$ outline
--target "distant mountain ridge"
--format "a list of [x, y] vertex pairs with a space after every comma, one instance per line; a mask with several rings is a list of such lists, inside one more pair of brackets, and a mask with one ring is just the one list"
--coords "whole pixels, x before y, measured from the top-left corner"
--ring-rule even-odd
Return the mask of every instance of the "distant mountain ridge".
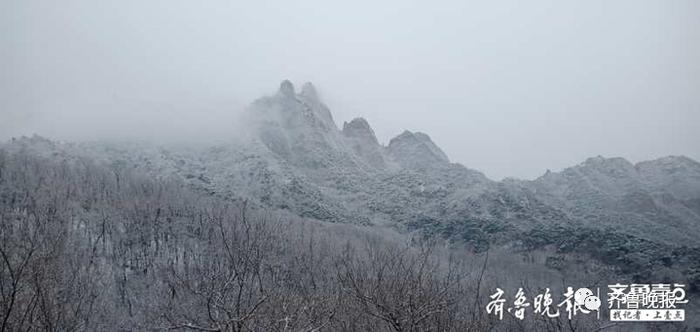
[[197, 189], [228, 198], [245, 198], [261, 207], [288, 210], [300, 216], [331, 222], [390, 225], [407, 230], [418, 230], [471, 245], [477, 250], [484, 250], [494, 243], [512, 243], [525, 247], [553, 246], [560, 252], [583, 250], [609, 264], [641, 269], [656, 264], [670, 254], [679, 262], [675, 268], [686, 271], [700, 266], [700, 163], [686, 157], [667, 157], [633, 164], [622, 158], [595, 157], [560, 172], [549, 172], [534, 181], [511, 180], [493, 181], [479, 172], [451, 162], [445, 153], [425, 133], [405, 131], [384, 145], [379, 143], [369, 123], [360, 117], [343, 124], [342, 130], [336, 126], [329, 108], [321, 101], [313, 85], [307, 82], [298, 93], [291, 82], [283, 81], [277, 93], [256, 100], [249, 108], [246, 121], [254, 134], [248, 140], [208, 147], [125, 145], [100, 143], [60, 144], [39, 138], [26, 138], [7, 143], [1, 148], [13, 150], [23, 149], [58, 158], [69, 158], [76, 155], [88, 156], [99, 161], [139, 168], [159, 177], [177, 177]]
[[700, 218], [697, 199], [700, 195], [700, 164], [686, 157], [667, 157], [633, 164], [622, 158], [604, 158], [600, 156], [588, 159], [581, 164], [556, 173], [550, 172], [525, 185], [548, 203], [565, 211], [573, 217], [587, 220], [613, 227], [619, 227], [618, 223], [636, 227], [631, 232], [638, 236], [670, 243], [679, 241], [689, 243], [697, 240]]

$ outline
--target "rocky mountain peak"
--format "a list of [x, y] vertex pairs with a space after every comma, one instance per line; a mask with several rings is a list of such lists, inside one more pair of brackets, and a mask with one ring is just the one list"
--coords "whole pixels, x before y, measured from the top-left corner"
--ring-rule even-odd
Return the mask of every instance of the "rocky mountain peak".
[[314, 86], [311, 82], [307, 82], [303, 84], [300, 94], [304, 99], [318, 102], [319, 100], [318, 94], [315, 87]]
[[390, 155], [404, 167], [415, 168], [421, 168], [428, 167], [437, 163], [449, 163], [449, 160], [445, 153], [436, 145], [432, 141], [428, 135], [420, 132], [414, 133], [405, 129], [403, 133], [390, 140], [387, 149]]
[[360, 139], [367, 142], [378, 144], [378, 141], [374, 132], [367, 121], [363, 118], [359, 117], [354, 119], [349, 122], [344, 122], [342, 130], [343, 135], [347, 137], [351, 137]]
[[669, 156], [661, 158], [637, 163], [635, 167], [646, 182], [656, 189], [670, 192], [677, 197], [687, 201], [700, 213], [700, 163], [690, 158], [683, 156]]
[[298, 96], [300, 101], [308, 108], [311, 110], [316, 117], [322, 120], [327, 128], [333, 128], [337, 129], [336, 127], [330, 111], [326, 105], [322, 103], [320, 98], [314, 85], [310, 82], [306, 82], [302, 87], [301, 91]]
[[640, 162], [636, 164], [636, 167], [642, 170], [647, 169], [657, 169], [671, 171], [681, 169], [693, 169], [700, 170], [700, 163], [692, 159], [685, 156], [667, 156], [658, 159], [647, 161]]
[[356, 118], [349, 122], [344, 122], [342, 130], [343, 137], [348, 145], [354, 152], [360, 158], [367, 164], [376, 168], [384, 168], [386, 165], [386, 161], [383, 153], [382, 148], [379, 144], [374, 132], [367, 121], [363, 118]]
[[602, 156], [597, 156], [588, 158], [583, 162], [575, 166], [567, 168], [560, 172], [549, 172], [535, 180], [538, 185], [548, 187], [547, 191], [561, 194], [567, 192], [571, 195], [580, 195], [584, 196], [588, 199], [596, 195], [616, 195], [628, 191], [637, 191], [640, 187], [640, 177], [634, 165], [625, 159], [620, 157], [606, 158]]
[[621, 157], [606, 158], [601, 156], [587, 158], [579, 167], [583, 172], [597, 172], [607, 174], [616, 174], [620, 175], [625, 174], [632, 175], [636, 173], [635, 166], [627, 160]]
[[269, 97], [263, 97], [255, 101], [250, 108], [251, 118], [255, 121], [258, 137], [267, 148], [283, 160], [303, 169], [311, 169], [316, 170], [322, 167], [326, 167], [342, 165], [352, 165], [356, 160], [347, 157], [347, 149], [344, 145], [343, 138], [332, 117], [329, 109], [319, 101], [316, 90], [311, 83], [304, 84], [300, 92], [296, 94], [293, 83], [285, 79], [280, 85], [280, 89], [276, 95]]
[[282, 96], [289, 97], [293, 97], [295, 94], [295, 90], [294, 86], [292, 82], [288, 80], [285, 80], [281, 82], [278, 94]]
[[325, 132], [338, 131], [329, 110], [319, 99], [314, 86], [310, 83], [304, 83], [301, 91], [297, 94], [294, 86], [292, 82], [287, 79], [281, 82], [277, 95], [265, 97], [255, 100], [249, 108], [255, 115], [254, 119], [269, 123], [277, 123], [280, 127], [288, 129], [297, 130], [303, 127], [313, 127]]
[[600, 155], [594, 157], [589, 157], [584, 161], [583, 165], [590, 166], [599, 166], [603, 165], [614, 166], [626, 166], [633, 165], [628, 161], [621, 157], [616, 157], [606, 158]]

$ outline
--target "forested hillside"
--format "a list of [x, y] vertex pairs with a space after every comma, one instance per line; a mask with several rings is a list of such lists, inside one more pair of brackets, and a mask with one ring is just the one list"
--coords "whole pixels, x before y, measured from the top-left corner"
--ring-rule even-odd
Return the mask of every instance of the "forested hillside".
[[[523, 287], [529, 294], [575, 286], [601, 287], [620, 282], [682, 282], [693, 295], [700, 289], [700, 164], [686, 157], [670, 157], [634, 164], [620, 158], [590, 158], [579, 165], [529, 181], [511, 179], [495, 181], [450, 159], [425, 133], [405, 131], [383, 146], [366, 120], [359, 118], [338, 126], [310, 83], [297, 93], [291, 83], [285, 80], [276, 94], [255, 100], [245, 117], [247, 131], [224, 143], [199, 145], [122, 142], [57, 142], [37, 136], [14, 139], [0, 146], [0, 276], [2, 332], [26, 330], [73, 331], [129, 330], [277, 331], [368, 331], [563, 330], [598, 329], [602, 320], [532, 317], [522, 320], [507, 315], [501, 322], [486, 314], [485, 305], [496, 287], [514, 291]], [[699, 325], [691, 315], [687, 324]]]
[[[494, 322], [485, 317], [481, 295], [487, 292], [484, 276], [488, 261], [460, 249], [416, 239], [412, 240], [393, 232], [348, 225], [331, 225], [245, 207], [245, 202], [226, 201], [190, 190], [178, 181], [156, 180], [127, 168], [100, 166], [86, 159], [54, 160], [0, 150], [0, 278], [2, 331], [46, 330], [51, 331], [141, 330], [265, 331], [444, 330], [460, 331], [489, 328]], [[529, 321], [521, 324], [562, 324], [556, 321]]]

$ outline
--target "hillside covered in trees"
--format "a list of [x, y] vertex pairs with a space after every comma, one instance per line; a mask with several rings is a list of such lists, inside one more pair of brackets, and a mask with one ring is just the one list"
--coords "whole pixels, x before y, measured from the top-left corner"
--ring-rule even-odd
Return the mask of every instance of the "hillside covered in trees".
[[[560, 293], [568, 286], [604, 287], [617, 282], [682, 282], [693, 295], [700, 289], [700, 164], [686, 157], [667, 157], [634, 165], [621, 158], [594, 157], [561, 172], [549, 172], [534, 181], [515, 180], [493, 181], [479, 172], [453, 162], [425, 133], [405, 131], [382, 146], [365, 119], [347, 121], [340, 130], [310, 83], [298, 91], [286, 80], [276, 94], [257, 99], [243, 118], [248, 129], [226, 143], [207, 145], [163, 145], [129, 142], [57, 142], [37, 136], [14, 139], [0, 146], [0, 331], [194, 330], [209, 331], [470, 331], [635, 329], [637, 325], [606, 326], [602, 320], [531, 317], [522, 320], [508, 314], [502, 321], [486, 314], [485, 306], [496, 287], [514, 291], [521, 287], [532, 295], [548, 287]], [[651, 325], [655, 328], [673, 330], [686, 325]], [[689, 314], [688, 326], [698, 325]]]

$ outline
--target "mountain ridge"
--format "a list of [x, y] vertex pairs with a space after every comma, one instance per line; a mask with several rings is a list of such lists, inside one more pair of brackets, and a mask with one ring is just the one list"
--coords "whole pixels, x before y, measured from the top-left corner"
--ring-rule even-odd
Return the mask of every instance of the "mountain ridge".
[[[601, 261], [622, 266], [645, 266], [653, 264], [681, 247], [699, 247], [696, 239], [700, 237], [700, 164], [687, 157], [665, 157], [633, 164], [623, 158], [593, 157], [559, 172], [548, 172], [534, 180], [491, 180], [482, 173], [453, 162], [425, 133], [406, 131], [391, 139], [386, 146], [379, 143], [369, 123], [360, 118], [344, 123], [342, 129], [338, 128], [329, 109], [320, 99], [313, 85], [307, 82], [298, 94], [290, 81], [282, 81], [278, 93], [255, 100], [248, 111], [252, 134], [250, 139], [221, 145], [188, 149], [175, 146], [128, 146], [97, 143], [61, 144], [37, 137], [14, 140], [3, 145], [2, 149], [29, 150], [58, 158], [69, 158], [76, 155], [89, 157], [106, 163], [141, 169], [157, 177], [177, 177], [194, 188], [229, 199], [244, 199], [259, 207], [285, 210], [302, 217], [331, 222], [392, 226], [405, 231], [419, 231], [470, 245], [477, 251], [486, 250], [492, 245], [510, 243], [520, 246], [553, 246], [564, 252], [582, 247]], [[678, 261], [693, 261], [689, 253], [680, 250]]]

